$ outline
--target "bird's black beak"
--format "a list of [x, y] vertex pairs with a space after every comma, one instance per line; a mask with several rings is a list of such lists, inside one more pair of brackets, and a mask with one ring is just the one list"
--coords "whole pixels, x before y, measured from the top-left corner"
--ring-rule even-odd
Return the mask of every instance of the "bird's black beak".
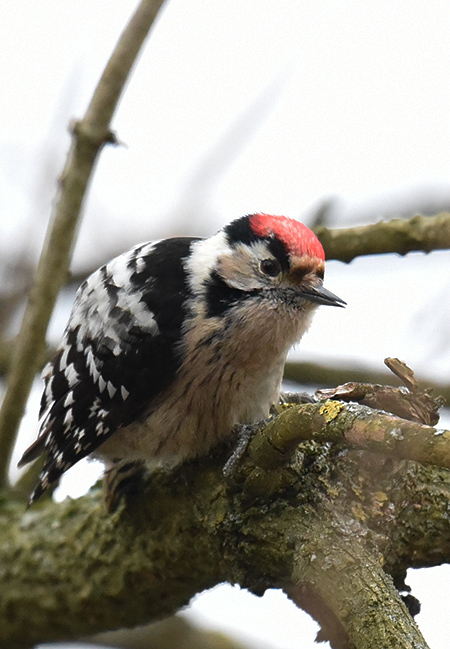
[[303, 286], [301, 292], [303, 297], [309, 301], [318, 304], [333, 306], [344, 307], [346, 306], [346, 302], [322, 286]]

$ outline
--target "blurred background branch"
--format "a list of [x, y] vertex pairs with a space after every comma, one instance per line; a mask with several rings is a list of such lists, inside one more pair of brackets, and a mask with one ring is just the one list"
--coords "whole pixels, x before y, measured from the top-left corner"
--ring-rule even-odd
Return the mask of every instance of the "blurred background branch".
[[145, 626], [102, 633], [85, 639], [89, 644], [110, 647], [118, 647], [124, 649], [175, 649], [222, 649], [245, 649], [245, 645], [216, 632], [204, 631], [189, 623], [186, 619], [178, 614], [167, 619]]
[[408, 220], [402, 219], [396, 219], [363, 226], [338, 229], [331, 229], [321, 226], [316, 229], [316, 233], [324, 247], [327, 259], [334, 259], [348, 263], [357, 257], [367, 255], [393, 253], [403, 255], [413, 251], [429, 252], [433, 250], [450, 249], [450, 213], [445, 212], [434, 216], [428, 217], [417, 215]]

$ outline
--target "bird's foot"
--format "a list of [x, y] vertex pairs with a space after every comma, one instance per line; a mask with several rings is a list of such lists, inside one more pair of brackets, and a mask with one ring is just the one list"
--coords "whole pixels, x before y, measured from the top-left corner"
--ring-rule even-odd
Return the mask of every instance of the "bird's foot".
[[236, 487], [237, 483], [238, 467], [245, 456], [250, 443], [254, 436], [267, 425], [269, 418], [252, 424], [239, 425], [235, 427], [238, 441], [231, 455], [228, 459], [223, 468], [223, 474], [229, 486]]
[[145, 462], [141, 461], [133, 461], [119, 460], [106, 470], [103, 483], [104, 495], [104, 501], [107, 512], [112, 513], [116, 510], [122, 498], [132, 494], [137, 493], [142, 489], [143, 479], [146, 472]]

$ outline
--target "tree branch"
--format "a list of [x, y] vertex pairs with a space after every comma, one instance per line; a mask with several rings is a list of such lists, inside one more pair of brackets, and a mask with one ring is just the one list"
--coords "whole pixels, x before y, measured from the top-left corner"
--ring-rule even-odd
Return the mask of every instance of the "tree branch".
[[385, 573], [382, 566], [383, 558], [371, 549], [366, 548], [360, 537], [355, 536], [354, 520], [338, 521], [335, 526], [330, 525], [325, 529], [319, 520], [312, 534], [315, 540], [313, 557], [304, 551], [302, 538], [298, 540], [298, 563], [294, 570], [293, 580], [296, 585], [285, 590], [296, 604], [311, 613], [322, 622], [319, 640], [329, 640], [332, 649], [385, 649], [389, 647], [397, 649], [427, 649], [427, 644], [401, 599], [391, 577]]
[[[288, 361], [285, 367], [284, 378], [304, 385], [334, 386], [341, 385], [350, 381], [354, 382], [384, 385], [392, 385], [396, 386], [400, 385], [401, 381], [391, 373], [386, 371], [375, 371], [367, 368], [353, 367], [349, 364], [336, 366], [324, 365], [317, 363], [313, 363], [297, 361]], [[450, 385], [435, 382], [420, 376], [417, 380], [422, 387], [432, 390], [434, 394], [442, 396], [447, 404], [450, 404]]]
[[[146, 623], [179, 610], [195, 593], [227, 580], [261, 594], [266, 588], [281, 587], [292, 593], [309, 592], [303, 606], [321, 622], [324, 616], [306, 603], [316, 601], [335, 619], [353, 647], [426, 646], [381, 568], [396, 577], [409, 566], [435, 565], [450, 560], [450, 518], [448, 513], [450, 471], [391, 458], [401, 444], [401, 455], [416, 454], [416, 440], [409, 444], [410, 422], [399, 424], [405, 441], [376, 434], [365, 408], [331, 402], [294, 408], [274, 420], [259, 434], [276, 443], [276, 448], [267, 444], [264, 453], [250, 446], [244, 488], [229, 489], [222, 476], [224, 456], [188, 463], [171, 472], [154, 472], [114, 515], [106, 516], [97, 490], [78, 500], [38, 505], [24, 513], [24, 504], [4, 503], [0, 505], [0, 566], [5, 587], [0, 600], [0, 645], [6, 649], [16, 649], [47, 640], [74, 638], [109, 629]], [[312, 430], [325, 430], [327, 439], [360, 440], [367, 421], [367, 445], [384, 445], [384, 454], [309, 441], [292, 450], [293, 437], [287, 425], [288, 415], [296, 437], [307, 437]], [[395, 638], [402, 628], [412, 644], [382, 645], [380, 637]], [[448, 433], [428, 442], [449, 446]], [[348, 427], [353, 407], [364, 417], [354, 417], [354, 427]], [[281, 464], [279, 448], [287, 452]], [[271, 489], [260, 487], [270, 481]]]
[[327, 259], [335, 259], [348, 263], [358, 256], [377, 254], [396, 253], [405, 256], [408, 252], [415, 251], [429, 252], [433, 250], [446, 249], [450, 248], [450, 213], [446, 212], [428, 218], [418, 214], [409, 220], [399, 219], [364, 226], [341, 229], [329, 229], [325, 227], [317, 227], [315, 231], [324, 248]]
[[[448, 211], [434, 216], [426, 217], [417, 215], [409, 220], [403, 219], [397, 219], [364, 226], [341, 229], [329, 229], [325, 227], [315, 227], [314, 229], [324, 246], [327, 258], [348, 262], [357, 257], [369, 254], [376, 254], [395, 253], [403, 255], [410, 251], [416, 250], [427, 252], [433, 250], [450, 248], [449, 220], [450, 216]], [[104, 262], [119, 254], [122, 250], [115, 249], [104, 253], [94, 264], [79, 271], [71, 276], [67, 283], [72, 285], [77, 286]], [[23, 296], [23, 287], [19, 286], [15, 294], [10, 295], [10, 300], [17, 301]], [[395, 235], [391, 241], [390, 235]]]
[[60, 192], [41, 255], [21, 328], [13, 354], [6, 391], [0, 412], [0, 486], [6, 486], [11, 455], [18, 428], [34, 377], [43, 357], [45, 346], [45, 334], [58, 292], [66, 279], [82, 206], [99, 152], [106, 143], [115, 143], [115, 138], [110, 129], [110, 123], [136, 58], [163, 0], [142, 0], [121, 37], [104, 71], [83, 119], [72, 126], [73, 142], [60, 181]]
[[[435, 428], [397, 417], [364, 405], [334, 401], [327, 401], [290, 407], [257, 432], [249, 444], [245, 457], [247, 463], [260, 469], [273, 470], [285, 464], [289, 457], [302, 441], [310, 441], [321, 443], [328, 442], [340, 446], [359, 448], [382, 454], [397, 459], [406, 459], [450, 469], [450, 431]], [[244, 471], [247, 478], [248, 467]]]

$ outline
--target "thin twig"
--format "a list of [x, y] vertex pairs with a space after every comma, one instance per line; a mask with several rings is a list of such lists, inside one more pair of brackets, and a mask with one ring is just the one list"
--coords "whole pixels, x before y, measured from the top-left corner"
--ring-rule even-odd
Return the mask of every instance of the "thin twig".
[[72, 127], [73, 141], [60, 181], [60, 192], [47, 234], [11, 364], [6, 392], [0, 412], [0, 486], [6, 485], [10, 459], [18, 428], [34, 377], [41, 361], [45, 348], [45, 336], [48, 324], [59, 290], [66, 280], [83, 202], [99, 152], [106, 143], [115, 143], [115, 138], [110, 129], [110, 123], [136, 58], [161, 5], [163, 0], [142, 0], [120, 38], [99, 82], [83, 119]]
[[[352, 381], [362, 383], [399, 386], [401, 383], [399, 379], [387, 371], [378, 371], [356, 366], [348, 362], [342, 363], [338, 366], [334, 366], [317, 363], [294, 361], [288, 361], [285, 367], [284, 378], [305, 385], [311, 385], [332, 387]], [[419, 376], [418, 381], [421, 387], [432, 389], [434, 395], [443, 397], [448, 407], [450, 403], [450, 383], [439, 383]]]

